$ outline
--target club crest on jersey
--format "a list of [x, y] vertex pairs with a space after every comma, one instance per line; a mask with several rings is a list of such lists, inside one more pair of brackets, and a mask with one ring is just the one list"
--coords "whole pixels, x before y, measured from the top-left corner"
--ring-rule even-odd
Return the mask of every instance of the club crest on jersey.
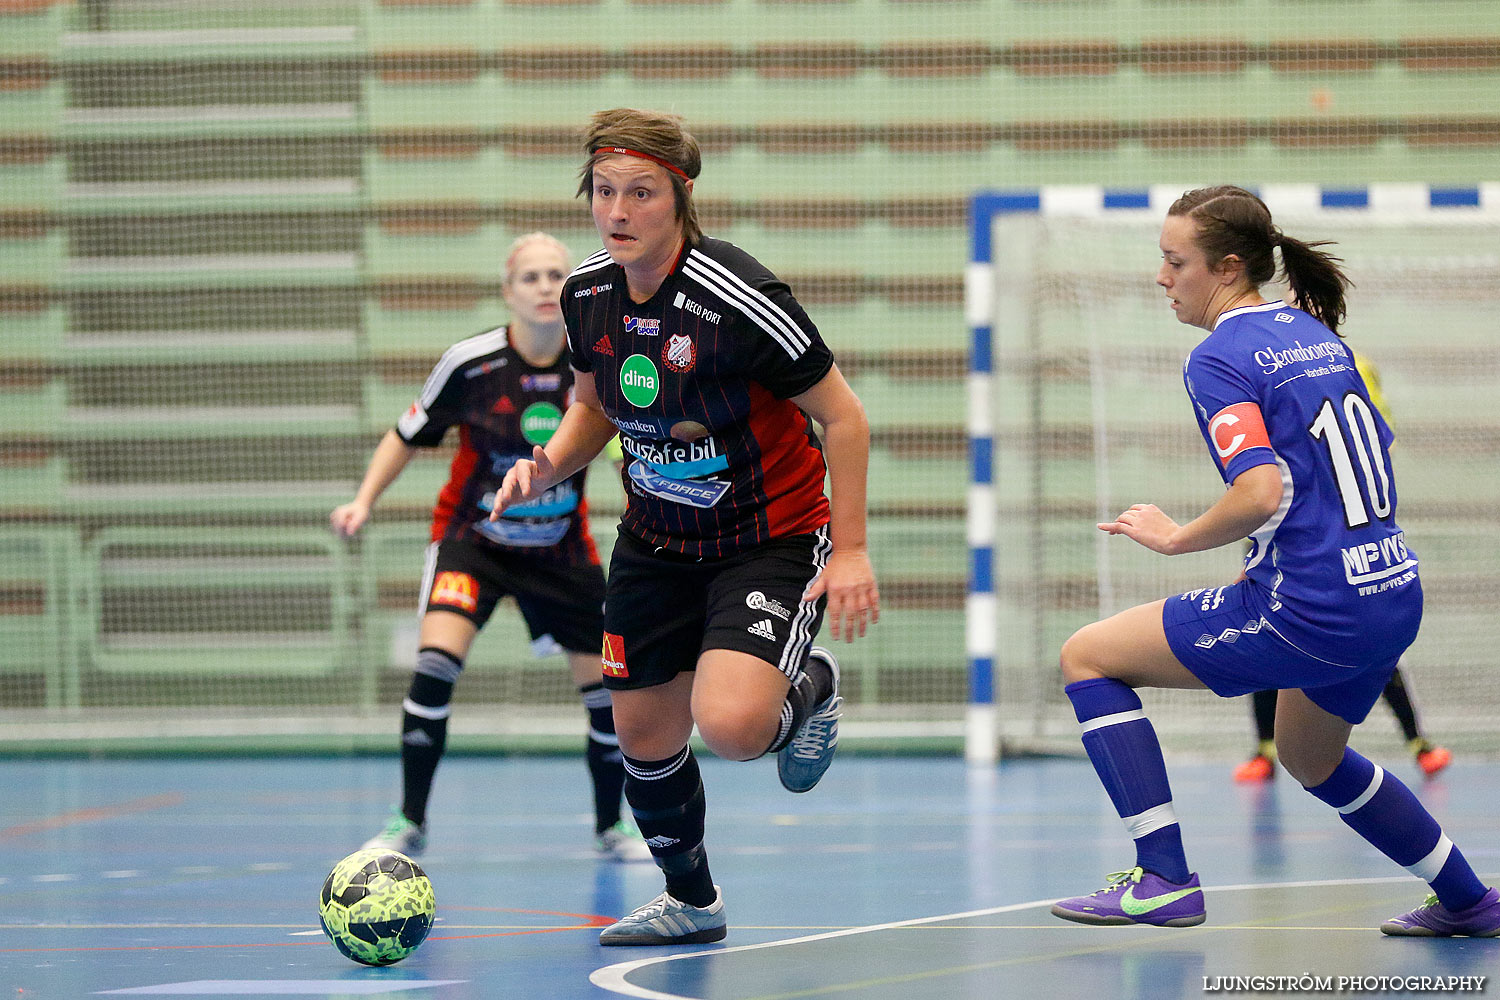
[[628, 678], [629, 674], [625, 656], [625, 647], [623, 637], [606, 631], [603, 635], [602, 652], [602, 671], [605, 675], [618, 678]]
[[674, 372], [683, 373], [693, 369], [695, 358], [694, 347], [690, 338], [684, 334], [675, 334], [668, 337], [664, 346], [662, 357], [665, 366]]
[[447, 605], [460, 608], [471, 613], [477, 609], [477, 601], [478, 587], [473, 577], [466, 573], [445, 571], [438, 575], [432, 589], [429, 603]]
[[661, 320], [655, 318], [635, 317], [623, 316], [624, 329], [628, 332], [648, 336], [654, 336], [659, 335], [660, 331]]

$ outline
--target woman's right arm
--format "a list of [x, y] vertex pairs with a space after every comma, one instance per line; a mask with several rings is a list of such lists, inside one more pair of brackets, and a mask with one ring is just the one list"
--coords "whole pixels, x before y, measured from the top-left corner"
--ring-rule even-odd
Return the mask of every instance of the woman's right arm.
[[353, 537], [368, 520], [373, 506], [383, 493], [398, 477], [417, 450], [406, 443], [393, 428], [382, 439], [373, 454], [354, 500], [338, 507], [330, 515], [330, 522], [334, 531], [343, 537]]
[[490, 520], [495, 520], [506, 508], [540, 495], [552, 486], [579, 471], [596, 457], [619, 430], [605, 414], [596, 392], [593, 373], [575, 371], [574, 399], [545, 448], [535, 445], [532, 459], [519, 461], [508, 471], [497, 496]]

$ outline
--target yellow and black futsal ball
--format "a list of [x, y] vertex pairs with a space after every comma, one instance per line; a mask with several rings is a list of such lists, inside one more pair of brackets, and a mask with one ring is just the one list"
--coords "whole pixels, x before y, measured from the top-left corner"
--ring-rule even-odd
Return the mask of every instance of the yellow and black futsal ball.
[[367, 849], [353, 853], [336, 864], [324, 882], [320, 896], [320, 917], [322, 928], [338, 950], [352, 960], [370, 966], [387, 966], [408, 957], [426, 939], [435, 917], [435, 897], [432, 884], [420, 866], [402, 853], [379, 849]]

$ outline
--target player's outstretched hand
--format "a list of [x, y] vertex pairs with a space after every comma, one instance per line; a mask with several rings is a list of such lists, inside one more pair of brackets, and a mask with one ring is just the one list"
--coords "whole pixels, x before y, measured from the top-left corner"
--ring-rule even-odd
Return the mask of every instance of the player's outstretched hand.
[[330, 524], [333, 531], [342, 538], [352, 538], [368, 520], [371, 512], [369, 506], [356, 501], [342, 505], [334, 509], [330, 515]]
[[532, 459], [517, 461], [507, 473], [499, 490], [489, 519], [494, 522], [507, 507], [535, 498], [545, 492], [554, 482], [556, 470], [541, 446], [534, 446]]
[[872, 566], [867, 553], [863, 550], [842, 552], [835, 550], [821, 574], [810, 584], [804, 596], [804, 600], [815, 600], [826, 593], [827, 601], [825, 616], [829, 623], [832, 637], [850, 642], [865, 635], [868, 627], [879, 620], [879, 595]]
[[1171, 554], [1170, 540], [1179, 527], [1177, 523], [1153, 504], [1135, 504], [1119, 515], [1115, 521], [1099, 523], [1097, 528], [1110, 534], [1121, 534], [1158, 553]]

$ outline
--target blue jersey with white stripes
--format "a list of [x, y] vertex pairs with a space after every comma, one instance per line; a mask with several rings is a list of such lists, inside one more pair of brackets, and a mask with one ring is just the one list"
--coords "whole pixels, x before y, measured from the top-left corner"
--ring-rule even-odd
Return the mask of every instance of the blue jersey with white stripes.
[[697, 246], [686, 246], [659, 289], [643, 304], [631, 301], [623, 269], [602, 249], [583, 261], [565, 283], [562, 300], [574, 368], [592, 375], [604, 411], [618, 427], [626, 461], [622, 472], [627, 500], [623, 528], [648, 544], [691, 557], [723, 558], [775, 538], [815, 531], [828, 521], [822, 452], [810, 418], [790, 400], [816, 385], [833, 367], [832, 355], [788, 286], [743, 250], [724, 241], [704, 237]]
[[1256, 465], [1275, 464], [1281, 473], [1283, 495], [1279, 510], [1253, 535], [1244, 570], [1263, 602], [1263, 613], [1273, 628], [1283, 621], [1308, 653], [1340, 664], [1359, 665], [1379, 656], [1393, 631], [1406, 633], [1401, 645], [1409, 643], [1422, 606], [1416, 559], [1396, 521], [1397, 493], [1389, 449], [1393, 435], [1356, 368], [1354, 357], [1338, 337], [1304, 311], [1276, 302], [1228, 311], [1185, 361], [1184, 379], [1202, 435], [1226, 484]]

